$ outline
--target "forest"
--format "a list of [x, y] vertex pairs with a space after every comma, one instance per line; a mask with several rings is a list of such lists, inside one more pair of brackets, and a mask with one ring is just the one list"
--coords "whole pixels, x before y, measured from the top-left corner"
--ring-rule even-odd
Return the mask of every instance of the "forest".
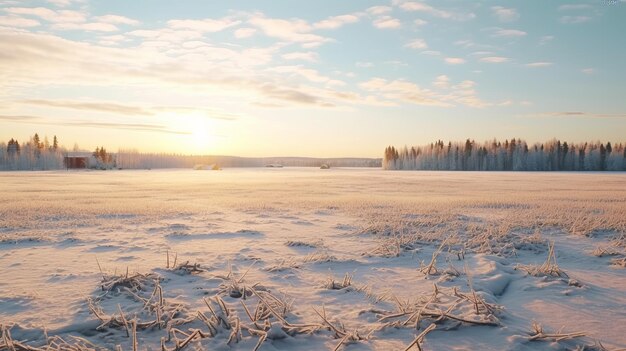
[[474, 171], [626, 171], [626, 149], [623, 143], [612, 145], [609, 141], [605, 144], [601, 142], [569, 143], [554, 139], [549, 142], [529, 144], [523, 140], [514, 138], [503, 142], [497, 140], [487, 141], [481, 144], [469, 139], [464, 142], [449, 142], [445, 144], [442, 140], [426, 145], [409, 147], [405, 146], [399, 149], [393, 146], [389, 146], [385, 149], [382, 167], [387, 170], [451, 170]]

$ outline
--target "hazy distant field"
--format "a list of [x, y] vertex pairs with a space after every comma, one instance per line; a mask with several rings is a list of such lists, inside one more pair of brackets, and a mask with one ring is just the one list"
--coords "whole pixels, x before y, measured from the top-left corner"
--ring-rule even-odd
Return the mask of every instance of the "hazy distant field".
[[[8, 349], [11, 340], [39, 347], [46, 345], [45, 328], [52, 346], [87, 346], [88, 341], [103, 348], [133, 350], [133, 329], [139, 350], [165, 348], [227, 350], [304, 350], [325, 349], [366, 350], [403, 350], [434, 322], [434, 328], [418, 341], [425, 350], [470, 349], [493, 350], [575, 349], [584, 345], [610, 349], [626, 347], [626, 260], [626, 173], [395, 172], [368, 169], [262, 168], [215, 171], [174, 170], [66, 172], [0, 172], [0, 324], [11, 332], [11, 339], [0, 340], [0, 350]], [[556, 255], [547, 262], [551, 241]]]

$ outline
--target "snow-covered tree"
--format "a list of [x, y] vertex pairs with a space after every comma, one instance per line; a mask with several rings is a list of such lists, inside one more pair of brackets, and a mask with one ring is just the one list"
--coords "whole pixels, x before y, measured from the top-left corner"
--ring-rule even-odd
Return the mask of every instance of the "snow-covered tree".
[[494, 140], [480, 144], [468, 138], [463, 142], [448, 142], [446, 146], [442, 140], [422, 146], [404, 147], [399, 151], [393, 146], [386, 147], [383, 157], [383, 168], [393, 170], [400, 169], [423, 170], [463, 170], [506, 171], [597, 171], [609, 170], [614, 171], [626, 170], [626, 152], [622, 143], [616, 144], [596, 142], [579, 144], [564, 142], [554, 139], [544, 143], [536, 143], [532, 145], [521, 139], [512, 138], [502, 142]]

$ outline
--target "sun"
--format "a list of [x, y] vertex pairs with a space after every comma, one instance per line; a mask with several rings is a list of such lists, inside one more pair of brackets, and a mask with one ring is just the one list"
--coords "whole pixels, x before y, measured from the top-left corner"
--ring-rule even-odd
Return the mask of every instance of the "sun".
[[188, 125], [192, 147], [197, 152], [205, 152], [210, 151], [210, 149], [213, 145], [214, 140], [213, 131], [213, 127], [206, 118], [199, 117], [191, 117]]

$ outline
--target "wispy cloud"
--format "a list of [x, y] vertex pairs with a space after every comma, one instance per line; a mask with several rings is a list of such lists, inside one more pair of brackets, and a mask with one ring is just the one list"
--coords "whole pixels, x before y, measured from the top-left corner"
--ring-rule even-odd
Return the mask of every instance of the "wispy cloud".
[[290, 74], [300, 76], [305, 78], [309, 81], [317, 83], [323, 83], [336, 86], [339, 85], [345, 85], [345, 83], [341, 81], [333, 79], [327, 76], [320, 74], [317, 70], [305, 67], [301, 65], [295, 66], [281, 66], [275, 67], [268, 69], [268, 71], [275, 72], [283, 74]]
[[494, 56], [487, 56], [489, 57], [484, 57], [480, 59], [481, 62], [494, 63], [503, 63], [509, 61], [510, 59], [506, 57]]
[[30, 100], [21, 100], [20, 103], [29, 105], [51, 107], [70, 109], [86, 111], [106, 112], [125, 115], [137, 115], [150, 116], [152, 113], [143, 108], [139, 107], [114, 103], [108, 102], [92, 102], [80, 101], [58, 100], [28, 99]]
[[359, 16], [352, 14], [346, 14], [348, 15], [333, 16], [321, 21], [314, 23], [313, 27], [317, 29], [336, 29], [341, 27], [346, 24], [355, 23], [359, 21]]
[[433, 81], [432, 85], [440, 89], [445, 89], [449, 88], [450, 84], [450, 79], [448, 76], [444, 75], [440, 75]]
[[106, 15], [102, 16], [98, 16], [94, 18], [99, 22], [114, 24], [127, 25], [136, 26], [141, 24], [141, 22], [140, 21], [123, 16], [117, 15]]
[[541, 45], [545, 45], [553, 40], [554, 40], [555, 37], [550, 35], [546, 35], [541, 37], [539, 43]]
[[396, 29], [401, 27], [401, 22], [399, 19], [391, 17], [392, 16], [382, 16], [373, 20], [373, 24], [376, 28], [383, 29]]
[[519, 30], [515, 29], [508, 29], [496, 28], [493, 32], [492, 37], [505, 37], [509, 38], [514, 37], [521, 37], [526, 35], [528, 34], [524, 31]]
[[595, 113], [579, 111], [558, 111], [556, 112], [547, 112], [525, 115], [526, 117], [539, 118], [574, 118], [597, 119], [619, 119], [626, 118], [626, 114], [622, 113], [613, 114], [605, 113]]
[[67, 7], [73, 4], [74, 3], [83, 3], [87, 0], [46, 0], [46, 2], [47, 2], [54, 5], [58, 7]]
[[578, 24], [588, 22], [592, 19], [590, 16], [563, 16], [560, 18], [560, 22], [566, 24]]
[[260, 13], [254, 13], [248, 21], [250, 24], [258, 28], [267, 36], [291, 42], [301, 43], [308, 47], [312, 47], [320, 45], [331, 40], [332, 39], [311, 33], [313, 28], [307, 21], [300, 19], [289, 19], [269, 18]]
[[583, 73], [589, 75], [595, 73], [595, 69], [593, 68], [585, 68], [580, 71]]
[[84, 111], [131, 116], [154, 116], [160, 113], [170, 113], [191, 114], [198, 113], [210, 118], [226, 120], [233, 120], [239, 117], [233, 114], [223, 112], [218, 110], [187, 106], [142, 106], [116, 103], [107, 101], [92, 101], [70, 100], [25, 99], [16, 101], [17, 103], [26, 105]]
[[496, 16], [499, 21], [504, 22], [509, 22], [513, 21], [518, 20], [520, 16], [516, 9], [512, 8], [507, 8], [500, 6], [492, 6], [491, 9], [494, 16]]
[[16, 15], [25, 15], [38, 17], [46, 21], [54, 23], [82, 23], [87, 21], [87, 17], [85, 13], [71, 10], [54, 10], [42, 7], [29, 8], [27, 7], [10, 7], [5, 9], [5, 12]]
[[22, 115], [18, 116], [8, 115], [0, 115], [0, 120], [16, 123], [62, 126], [69, 127], [83, 127], [137, 131], [152, 132], [169, 134], [188, 135], [192, 133], [190, 132], [173, 130], [163, 125], [155, 124], [131, 123], [124, 123], [102, 122], [82, 120], [63, 120], [51, 122], [49, 119], [39, 116]]
[[38, 21], [33, 19], [25, 18], [18, 16], [12, 15], [10, 16], [0, 16], [0, 26], [15, 27], [23, 28], [36, 27], [42, 24]]
[[360, 84], [360, 88], [374, 94], [379, 94], [381, 98], [393, 102], [417, 105], [430, 106], [450, 107], [457, 105], [462, 105], [475, 108], [481, 108], [493, 105], [479, 99], [475, 90], [475, 82], [468, 80], [463, 81], [457, 84], [452, 84], [448, 76], [444, 75], [439, 75], [431, 85], [438, 90], [425, 89], [414, 83], [409, 81], [400, 79], [394, 80], [387, 80], [383, 78], [373, 78]]
[[114, 25], [109, 23], [95, 22], [88, 23], [57, 23], [52, 27], [56, 30], [79, 30], [83, 31], [104, 32], [114, 32], [119, 31], [118, 27]]
[[306, 52], [294, 52], [283, 54], [281, 57], [287, 60], [300, 60], [312, 62], [316, 62], [318, 60], [319, 56], [320, 55], [316, 52], [310, 51]]
[[593, 16], [600, 14], [592, 5], [588, 4], [565, 4], [558, 7], [558, 11], [568, 13], [560, 17], [560, 22], [564, 24], [579, 24], [588, 22], [592, 20]]
[[410, 43], [405, 44], [405, 47], [413, 49], [424, 49], [428, 47], [424, 39], [415, 39], [409, 42]]
[[253, 28], [249, 28], [245, 27], [247, 28], [239, 28], [234, 31], [234, 36], [239, 39], [248, 38], [254, 35], [257, 31], [258, 30]]
[[461, 58], [453, 57], [447, 57], [443, 60], [448, 64], [455, 65], [462, 64], [466, 62], [465, 59]]
[[448, 106], [448, 105], [436, 99], [433, 93], [426, 89], [420, 88], [417, 84], [404, 80], [395, 80], [391, 81], [381, 78], [373, 78], [360, 84], [359, 87], [364, 90], [371, 92], [380, 93], [385, 99], [396, 100], [403, 102], [417, 105], [436, 106]]
[[493, 55], [494, 53], [490, 51], [476, 51], [471, 53], [468, 55], [475, 56], [480, 56]]
[[187, 19], [181, 20], [171, 20], [167, 21], [168, 27], [178, 30], [191, 30], [203, 33], [211, 33], [218, 32], [231, 27], [239, 25], [242, 21], [229, 18], [215, 19], [207, 18], [209, 19], [195, 20], [191, 20]]
[[374, 6], [367, 9], [366, 12], [372, 15], [379, 15], [388, 13], [392, 11], [392, 8], [388, 6]]
[[563, 11], [582, 10], [588, 10], [594, 8], [589, 4], [565, 4], [558, 7], [559, 11]]
[[24, 115], [0, 115], [0, 120], [11, 122], [31, 122], [41, 120], [41, 118], [40, 117]]
[[396, 6], [405, 11], [414, 12], [422, 12], [438, 18], [457, 20], [469, 20], [474, 18], [477, 16], [471, 12], [453, 12], [436, 8], [423, 2], [415, 1], [393, 0], [392, 3]]
[[529, 63], [525, 64], [525, 66], [530, 67], [537, 68], [542, 67], [546, 67], [551, 66], [554, 64], [551, 62], [531, 62], [533, 63]]

